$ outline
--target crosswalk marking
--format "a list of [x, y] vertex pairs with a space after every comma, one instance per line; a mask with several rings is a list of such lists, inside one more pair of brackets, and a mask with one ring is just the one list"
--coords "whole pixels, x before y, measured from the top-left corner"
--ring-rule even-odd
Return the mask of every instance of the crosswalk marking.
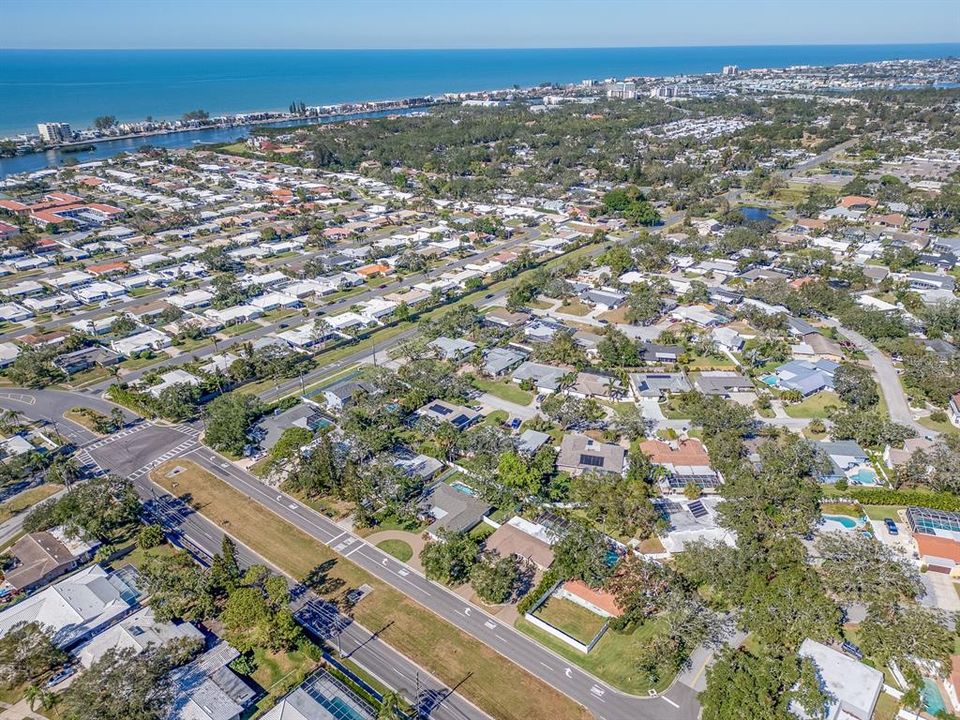
[[131, 480], [137, 480], [142, 477], [161, 464], [167, 461], [186, 454], [196, 448], [199, 444], [196, 440], [190, 439], [183, 442], [159, 456], [149, 463], [128, 475]]

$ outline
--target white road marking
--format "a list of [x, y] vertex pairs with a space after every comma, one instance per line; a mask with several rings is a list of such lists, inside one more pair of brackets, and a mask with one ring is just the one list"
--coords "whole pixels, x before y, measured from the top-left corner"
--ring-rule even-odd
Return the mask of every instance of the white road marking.
[[484, 623], [485, 627], [486, 627], [491, 630], [495, 630], [498, 627], [496, 623], [492, 623], [494, 622], [488, 620]]
[[554, 671], [554, 669], [548, 665], [540, 661], [540, 665], [541, 665], [548, 670], [552, 672]]
[[679, 704], [678, 704], [665, 696], [660, 696], [662, 700], [663, 700], [671, 705], [675, 708], [679, 709]]
[[565, 669], [565, 674], [567, 678], [572, 678], [572, 672], [570, 668], [569, 667]]

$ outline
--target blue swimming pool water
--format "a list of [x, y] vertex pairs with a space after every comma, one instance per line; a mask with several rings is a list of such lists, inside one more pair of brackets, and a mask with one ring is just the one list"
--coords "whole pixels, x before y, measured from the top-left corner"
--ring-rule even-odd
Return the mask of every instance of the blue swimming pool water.
[[775, 386], [777, 382], [777, 377], [772, 375], [761, 377], [761, 381], [765, 384], [769, 386]]
[[848, 529], [854, 529], [860, 525], [860, 522], [853, 518], [847, 516], [835, 515], [824, 515], [823, 519], [827, 521], [832, 521], [838, 523]]
[[476, 491], [469, 486], [459, 481], [454, 481], [456, 482], [451, 483], [451, 487], [458, 492], [463, 494], [472, 496], [476, 496]]
[[876, 474], [872, 470], [863, 468], [859, 470], [857, 474], [853, 476], [853, 480], [862, 485], [872, 485], [876, 484]]
[[935, 681], [929, 678], [924, 678], [924, 685], [922, 691], [922, 696], [925, 708], [928, 713], [935, 715], [946, 710], [946, 705], [938, 686]]

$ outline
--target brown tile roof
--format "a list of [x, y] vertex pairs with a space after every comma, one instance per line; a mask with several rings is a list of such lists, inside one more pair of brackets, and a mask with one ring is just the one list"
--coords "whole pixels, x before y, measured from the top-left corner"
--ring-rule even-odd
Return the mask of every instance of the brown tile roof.
[[641, 450], [654, 464], [695, 465], [710, 465], [710, 458], [705, 448], [700, 441], [695, 439], [681, 440], [676, 443], [676, 447], [656, 439], [644, 440], [640, 445]]
[[554, 554], [549, 544], [531, 535], [508, 523], [504, 523], [491, 535], [486, 539], [485, 544], [486, 549], [495, 551], [503, 557], [514, 555], [530, 560], [538, 566], [545, 569], [551, 565], [554, 559]]
[[616, 617], [622, 616], [623, 611], [617, 603], [614, 595], [601, 589], [602, 590], [593, 589], [581, 581], [577, 580], [569, 580], [563, 583], [562, 589], [574, 596], [578, 597]]

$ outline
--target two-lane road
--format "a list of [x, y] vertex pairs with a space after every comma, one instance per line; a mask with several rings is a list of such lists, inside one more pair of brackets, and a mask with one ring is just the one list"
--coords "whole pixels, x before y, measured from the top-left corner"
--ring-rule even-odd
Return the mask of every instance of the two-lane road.
[[686, 720], [696, 718], [699, 709], [694, 690], [678, 682], [661, 697], [641, 698], [621, 693], [464, 599], [444, 586], [430, 581], [406, 565], [289, 496], [263, 484], [208, 448], [199, 448], [185, 455], [261, 505], [401, 592], [586, 707], [602, 720], [618, 720], [632, 718], [648, 720]]

